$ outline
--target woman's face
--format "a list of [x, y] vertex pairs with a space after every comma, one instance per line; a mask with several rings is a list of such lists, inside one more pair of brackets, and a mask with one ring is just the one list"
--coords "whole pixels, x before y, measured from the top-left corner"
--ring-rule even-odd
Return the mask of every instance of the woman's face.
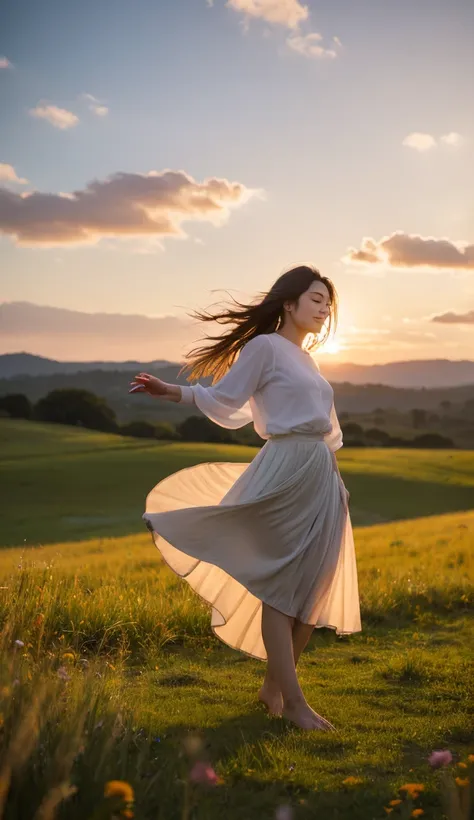
[[290, 307], [286, 314], [287, 320], [292, 320], [299, 330], [308, 333], [319, 334], [324, 324], [330, 313], [331, 299], [329, 291], [326, 285], [319, 281], [314, 281], [307, 290], [300, 297], [297, 305], [289, 303], [285, 303], [285, 307]]

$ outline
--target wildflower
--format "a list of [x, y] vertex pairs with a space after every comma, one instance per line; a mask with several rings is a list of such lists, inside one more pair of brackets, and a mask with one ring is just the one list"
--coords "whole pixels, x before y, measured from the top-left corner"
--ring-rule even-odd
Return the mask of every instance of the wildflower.
[[467, 764], [464, 762], [458, 762], [457, 765], [460, 768], [468, 768]]
[[449, 765], [452, 761], [452, 753], [448, 750], [434, 750], [428, 759], [428, 762], [432, 768], [438, 768]]
[[474, 763], [474, 754], [470, 754], [469, 756], [468, 754], [468, 761], [472, 763], [473, 761]]
[[461, 787], [464, 787], [468, 785], [469, 783], [469, 778], [464, 778], [456, 777], [455, 780], [456, 784]]
[[396, 806], [402, 803], [402, 800], [400, 799], [395, 799], [391, 801], [390, 801], [389, 805], [392, 806]]
[[350, 776], [346, 778], [346, 779], [342, 781], [344, 785], [357, 785], [363, 782], [364, 781], [360, 778], [352, 776]]
[[293, 820], [293, 811], [290, 805], [284, 804], [277, 807], [275, 814], [275, 820]]
[[203, 761], [198, 760], [191, 769], [189, 777], [192, 782], [210, 785], [218, 785], [216, 784], [222, 780], [217, 775], [213, 768], [210, 765]]
[[386, 812], [388, 814], [392, 812], [393, 812], [393, 808], [388, 808], [384, 806], [384, 809]]
[[134, 791], [131, 785], [125, 781], [114, 780], [106, 782], [104, 789], [104, 797], [121, 797], [125, 803], [132, 803], [134, 800]]
[[69, 661], [69, 660], [73, 661], [75, 658], [74, 654], [70, 652], [65, 652], [67, 653], [63, 653], [62, 657], [64, 661], [65, 660]]
[[424, 785], [420, 783], [409, 783], [400, 787], [399, 791], [406, 791], [414, 800], [419, 796], [419, 792], [424, 790]]
[[63, 666], [59, 668], [58, 667], [57, 673], [58, 677], [65, 681], [70, 679], [70, 677], [65, 667]]
[[415, 808], [411, 814], [411, 817], [418, 817], [424, 814], [424, 810], [420, 808], [417, 808], [416, 810]]
[[14, 641], [16, 646], [21, 648], [25, 646], [24, 642], [18, 639]]

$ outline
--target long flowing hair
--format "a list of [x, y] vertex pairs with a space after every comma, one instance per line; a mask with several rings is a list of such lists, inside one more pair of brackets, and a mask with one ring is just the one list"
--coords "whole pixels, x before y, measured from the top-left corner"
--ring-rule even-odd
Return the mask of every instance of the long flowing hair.
[[288, 301], [297, 303], [301, 295], [316, 281], [322, 282], [328, 289], [331, 301], [330, 312], [322, 338], [313, 334], [314, 340], [303, 348], [310, 352], [323, 345], [332, 331], [336, 329], [338, 314], [338, 299], [336, 290], [330, 279], [321, 275], [317, 269], [308, 265], [301, 265], [288, 270], [277, 279], [268, 292], [259, 292], [254, 303], [247, 304], [239, 302], [232, 297], [235, 306], [227, 307], [216, 312], [198, 310], [187, 314], [205, 322], [215, 321], [220, 324], [235, 324], [233, 328], [224, 335], [216, 336], [207, 335], [205, 340], [212, 340], [213, 344], [194, 348], [185, 355], [186, 362], [179, 374], [190, 370], [187, 380], [191, 381], [211, 375], [213, 384], [222, 378], [233, 363], [240, 349], [251, 339], [261, 334], [274, 332], [282, 326], [285, 316], [284, 303]]

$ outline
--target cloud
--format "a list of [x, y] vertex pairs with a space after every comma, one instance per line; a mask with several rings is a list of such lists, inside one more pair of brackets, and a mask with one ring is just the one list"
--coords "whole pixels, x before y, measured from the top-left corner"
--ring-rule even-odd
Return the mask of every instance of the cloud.
[[92, 94], [85, 93], [81, 95], [84, 100], [88, 101], [89, 109], [97, 116], [102, 117], [106, 116], [109, 112], [109, 108], [102, 103], [96, 98]]
[[30, 110], [30, 114], [35, 117], [45, 119], [55, 127], [64, 130], [75, 126], [79, 121], [78, 117], [70, 111], [51, 105], [39, 105], [35, 108]]
[[209, 178], [200, 183], [182, 171], [165, 170], [161, 172], [153, 171], [147, 174], [119, 172], [104, 180], [94, 180], [83, 189], [66, 194], [58, 194], [35, 192], [20, 195], [0, 187], [0, 231], [15, 238], [19, 245], [38, 245], [49, 246], [94, 243], [105, 237], [119, 238], [134, 237], [162, 238], [167, 236], [186, 237], [180, 223], [189, 220], [204, 220], [218, 225], [227, 219], [231, 210], [242, 205], [261, 192], [247, 188], [243, 184], [220, 178]]
[[125, 361], [133, 359], [140, 361], [164, 359], [176, 362], [183, 360], [184, 353], [201, 334], [188, 316], [167, 315], [156, 317], [141, 315], [99, 312], [90, 313], [23, 302], [0, 303], [0, 352], [28, 351], [40, 355], [74, 361]]
[[342, 48], [342, 43], [339, 37], [335, 36], [333, 38], [334, 43], [339, 47]]
[[0, 58], [0, 69], [4, 69], [11, 68], [12, 66], [11, 62], [4, 56]]
[[347, 264], [358, 264], [366, 267], [372, 265], [377, 266], [386, 265], [398, 268], [411, 268], [422, 267], [437, 270], [455, 269], [462, 270], [474, 270], [474, 244], [462, 243], [456, 243], [448, 239], [439, 239], [395, 232], [391, 235], [383, 238], [377, 242], [374, 238], [366, 237], [362, 241], [360, 250], [350, 248], [341, 260]]
[[474, 324], [474, 309], [464, 314], [460, 314], [453, 312], [447, 312], [443, 314], [432, 316], [431, 321], [433, 322], [449, 324]]
[[27, 184], [28, 180], [24, 178], [19, 178], [17, 175], [13, 166], [5, 163], [0, 163], [0, 181], [2, 181], [19, 184]]
[[300, 23], [309, 17], [309, 9], [297, 0], [228, 0], [227, 5], [236, 11], [244, 14], [248, 17], [259, 18], [264, 20], [269, 23], [282, 25], [291, 29], [296, 29]]
[[[436, 139], [432, 134], [417, 132], [413, 132], [405, 137], [402, 143], [403, 145], [414, 149], [420, 152], [424, 152], [436, 147], [437, 143]], [[441, 136], [440, 139], [441, 144], [453, 147], [459, 147], [464, 141], [462, 135], [456, 132], [451, 132]]]
[[441, 142], [446, 145], [456, 147], [460, 146], [464, 141], [462, 135], [456, 132], [451, 132], [441, 136]]
[[316, 32], [305, 35], [293, 35], [287, 38], [287, 44], [295, 51], [305, 57], [316, 59], [328, 58], [332, 59], [336, 57], [337, 53], [332, 49], [327, 49], [320, 45], [322, 39], [322, 35]]
[[436, 146], [436, 139], [430, 134], [417, 132], [413, 132], [405, 137], [402, 143], [405, 146], [412, 148], [421, 152], [424, 152]]

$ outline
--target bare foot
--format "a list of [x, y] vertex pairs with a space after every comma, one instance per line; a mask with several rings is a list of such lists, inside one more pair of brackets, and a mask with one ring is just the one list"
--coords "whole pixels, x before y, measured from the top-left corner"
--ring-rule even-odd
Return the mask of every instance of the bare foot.
[[308, 730], [336, 731], [335, 726], [319, 715], [304, 701], [297, 701], [299, 702], [287, 703], [283, 705], [282, 715], [300, 728]]
[[277, 685], [264, 681], [264, 683], [260, 689], [258, 695], [258, 699], [264, 703], [268, 708], [269, 712], [274, 715], [282, 715], [283, 701], [281, 692]]

